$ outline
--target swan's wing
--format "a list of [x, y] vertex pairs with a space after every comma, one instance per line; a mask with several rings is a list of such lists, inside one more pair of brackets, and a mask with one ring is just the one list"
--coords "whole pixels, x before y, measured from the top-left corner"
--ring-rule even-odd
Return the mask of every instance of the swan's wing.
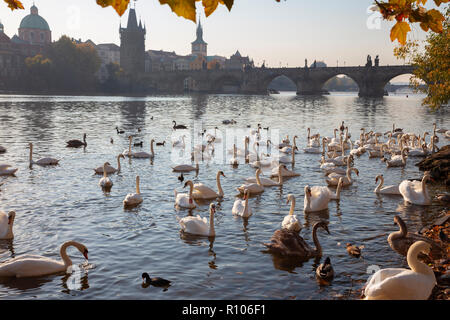
[[435, 284], [435, 280], [434, 275], [427, 275], [415, 272], [411, 270], [399, 268], [389, 268], [380, 270], [373, 275], [365, 289], [365, 296], [372, 298], [381, 297], [389, 299], [396, 299], [409, 300], [418, 299], [423, 300], [428, 298]]
[[200, 235], [209, 234], [209, 227], [207, 223], [207, 219], [205, 218], [202, 219], [201, 217], [197, 215], [196, 217], [186, 217], [182, 219], [179, 220], [180, 225], [185, 232], [193, 234], [198, 234]]
[[417, 181], [413, 181], [405, 180], [399, 185], [399, 191], [401, 195], [402, 195], [404, 199], [411, 202], [411, 200], [418, 199], [422, 194], [421, 182]]
[[0, 276], [11, 276], [22, 277], [37, 276], [65, 271], [65, 267], [63, 263], [46, 257], [35, 255], [24, 255], [16, 258], [11, 259], [5, 262], [0, 264]]
[[245, 201], [237, 199], [234, 203], [233, 205], [232, 212], [234, 214], [239, 214], [243, 212], [244, 210], [244, 205]]

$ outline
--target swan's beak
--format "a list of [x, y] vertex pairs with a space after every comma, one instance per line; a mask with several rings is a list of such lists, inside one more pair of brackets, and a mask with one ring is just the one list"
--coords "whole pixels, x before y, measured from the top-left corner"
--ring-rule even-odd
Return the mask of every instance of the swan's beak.
[[83, 252], [83, 256], [87, 259], [85, 260], [88, 260], [88, 251], [87, 250]]

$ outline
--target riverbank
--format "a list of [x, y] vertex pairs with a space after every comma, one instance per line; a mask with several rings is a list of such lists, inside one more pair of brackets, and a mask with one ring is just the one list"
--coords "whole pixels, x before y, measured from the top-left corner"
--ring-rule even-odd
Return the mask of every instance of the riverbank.
[[420, 162], [415, 165], [422, 171], [430, 171], [431, 176], [433, 180], [439, 181], [443, 181], [446, 186], [450, 186], [450, 144], [445, 146], [441, 147], [439, 151], [427, 157]]

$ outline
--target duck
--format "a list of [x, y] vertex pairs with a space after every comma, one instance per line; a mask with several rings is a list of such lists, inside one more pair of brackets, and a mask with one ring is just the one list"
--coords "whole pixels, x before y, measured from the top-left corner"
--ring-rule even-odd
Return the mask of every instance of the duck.
[[[282, 186], [283, 184], [283, 175], [281, 171], [282, 171], [284, 165], [279, 165], [278, 168], [278, 182], [275, 181], [270, 179], [264, 178], [259, 178], [262, 185], [262, 186], [267, 187], [278, 186]], [[248, 184], [253, 183], [257, 183], [257, 182], [256, 178], [252, 177], [250, 177], [245, 180], [245, 182]]]
[[8, 212], [8, 214], [5, 213], [0, 211], [0, 240], [10, 239], [14, 238], [13, 230], [13, 226], [15, 218], [16, 213], [13, 211]]
[[420, 252], [427, 254], [430, 250], [430, 245], [423, 241], [418, 241], [409, 247], [407, 255], [407, 262], [410, 269], [402, 268], [387, 268], [379, 270], [372, 275], [366, 283], [364, 290], [365, 300], [428, 300], [436, 283], [436, 279], [432, 268], [417, 259]]
[[363, 246], [357, 246], [353, 245], [350, 243], [346, 243], [346, 249], [349, 254], [350, 255], [356, 257], [360, 257], [361, 255], [361, 250], [365, 247]]
[[107, 176], [107, 169], [106, 167], [108, 164], [106, 161], [103, 166], [103, 177], [100, 179], [99, 184], [102, 188], [109, 191], [112, 188], [113, 184], [112, 180]]
[[[431, 247], [430, 254], [433, 259], [441, 259], [445, 251], [443, 248], [431, 239], [427, 237], [414, 233], [408, 232], [406, 224], [400, 216], [394, 216], [394, 223], [399, 226], [400, 230], [395, 232], [390, 233], [387, 239], [389, 245], [393, 250], [401, 255], [406, 256], [411, 245], [417, 241], [424, 241], [428, 243]], [[426, 257], [419, 253], [419, 258], [426, 259]]]
[[122, 134], [126, 132], [123, 130], [119, 130], [119, 129], [116, 125], [116, 128], [117, 134]]
[[180, 193], [175, 189], [174, 191], [175, 195], [175, 205], [179, 208], [184, 208], [191, 209], [196, 208], [196, 205], [193, 200], [193, 189], [194, 185], [192, 181], [190, 180], [189, 180], [185, 183], [183, 188], [186, 188], [186, 186], [190, 186], [190, 190], [188, 194]]
[[0, 153], [5, 153], [7, 150], [5, 147], [1, 146], [0, 147]]
[[140, 185], [139, 187], [140, 177], [138, 176], [136, 176], [136, 193], [131, 193], [127, 194], [123, 202], [125, 208], [129, 208], [137, 206], [143, 202], [143, 199], [140, 193]]
[[322, 257], [322, 248], [317, 237], [317, 230], [319, 227], [324, 229], [330, 235], [326, 222], [321, 221], [314, 224], [312, 232], [312, 237], [316, 248], [312, 249], [304, 239], [300, 236], [298, 232], [282, 229], [276, 230], [272, 236], [270, 243], [263, 243], [270, 253], [286, 256], [290, 256], [306, 260], [313, 257]]
[[[123, 159], [125, 158], [123, 154], [119, 154], [117, 157], [118, 167], [117, 169], [111, 166], [109, 162], [106, 162], [106, 173], [108, 174], [117, 173], [115, 172], [120, 173], [121, 169], [121, 165], [120, 161], [121, 157]], [[96, 174], [103, 174], [104, 172], [104, 166], [102, 166], [92, 169], [94, 170]]]
[[111, 136], [110, 141], [110, 143], [113, 144], [114, 142], [113, 138]]
[[184, 181], [184, 177], [182, 172], [181, 174], [178, 178], [179, 181], [182, 182]]
[[157, 146], [164, 146], [165, 145], [165, 141], [161, 142], [157, 142], [156, 145]]
[[133, 143], [133, 146], [138, 147], [138, 146], [143, 147], [143, 141], [139, 142]]
[[260, 194], [264, 192], [264, 187], [261, 182], [260, 177], [259, 177], [262, 172], [262, 171], [259, 167], [256, 171], [256, 183], [252, 183], [244, 184], [237, 188], [238, 191], [242, 194], [244, 194], [244, 192], [246, 189], [250, 190], [251, 194]]
[[15, 173], [16, 171], [17, 173], [18, 168], [14, 168], [10, 165], [8, 164], [1, 164], [0, 167], [0, 176], [14, 175]]
[[215, 236], [214, 220], [214, 216], [216, 209], [215, 203], [211, 203], [209, 207], [209, 225], [206, 218], [207, 217], [201, 218], [198, 214], [196, 217], [190, 216], [185, 217], [181, 219], [177, 219], [181, 227], [182, 232], [183, 232], [195, 235], [211, 237]]
[[129, 140], [129, 146], [128, 150], [125, 150], [121, 153], [125, 156], [129, 157], [133, 157], [133, 153], [134, 154], [131, 150], [132, 138], [131, 134], [128, 138]]
[[220, 179], [221, 176], [225, 177], [225, 175], [223, 171], [219, 170], [216, 175], [216, 180], [218, 192], [217, 193], [212, 189], [208, 187], [201, 183], [198, 183], [194, 184], [192, 197], [196, 200], [198, 199], [209, 200], [217, 198], [222, 198], [224, 195], [223, 188], [222, 190]]
[[383, 175], [377, 175], [376, 178], [376, 183], [377, 183], [379, 179], [380, 181], [379, 185], [375, 188], [374, 192], [380, 194], [398, 195], [402, 195], [401, 194], [399, 190], [399, 185], [392, 185], [382, 188], [384, 183], [384, 179]]
[[83, 137], [83, 141], [77, 140], [70, 140], [65, 143], [67, 144], [66, 147], [68, 147], [77, 148], [82, 146], [86, 147], [87, 146], [86, 137], [86, 133], [84, 133]]
[[72, 266], [72, 262], [66, 252], [66, 251], [69, 246], [73, 246], [79, 250], [82, 253], [86, 260], [88, 259], [88, 249], [81, 243], [74, 241], [68, 241], [63, 244], [60, 249], [60, 255], [62, 260], [55, 260], [47, 257], [36, 255], [22, 255], [5, 261], [0, 264], [0, 277], [14, 277], [19, 278], [44, 276], [62, 272], [67, 272], [68, 268]]
[[423, 175], [422, 181], [413, 181], [405, 180], [400, 183], [399, 187], [399, 191], [405, 201], [412, 204], [419, 205], [431, 205], [432, 201], [427, 189], [426, 182], [428, 180], [431, 178], [429, 172], [425, 172], [424, 177]]
[[175, 120], [171, 122], [173, 123], [173, 129], [187, 129], [187, 126], [183, 125], [177, 125]]
[[148, 273], [144, 272], [141, 276], [143, 281], [143, 286], [146, 286], [144, 287], [151, 285], [158, 287], [167, 287], [171, 285], [171, 281], [159, 277], [155, 277], [151, 278]]
[[153, 146], [154, 142], [154, 139], [151, 139], [150, 145], [150, 149], [151, 153], [150, 154], [145, 152], [138, 152], [132, 154], [133, 158], [154, 158], [155, 155]]
[[43, 166], [50, 165], [58, 165], [58, 164], [60, 160], [53, 158], [49, 157], [38, 159], [40, 160], [34, 161], [32, 159], [33, 145], [30, 141], [29, 145], [30, 151], [30, 168], [32, 164], [35, 164]]
[[334, 277], [334, 272], [333, 268], [331, 264], [331, 261], [329, 257], [327, 257], [324, 262], [325, 263], [320, 264], [316, 269], [316, 275], [319, 280], [323, 280], [320, 282], [323, 283], [322, 281], [326, 282], [330, 282]]
[[304, 212], [313, 212], [320, 211], [328, 209], [328, 204], [330, 200], [330, 193], [329, 188], [320, 186], [309, 187], [307, 184], [304, 189], [305, 193], [304, 200]]
[[238, 215], [244, 218], [249, 218], [252, 214], [252, 210], [250, 206], [248, 204], [248, 200], [250, 195], [250, 191], [248, 189], [244, 191], [244, 200], [236, 199], [233, 205], [232, 210], [232, 214], [234, 215]]
[[285, 229], [291, 231], [300, 232], [302, 228], [302, 227], [298, 219], [297, 215], [294, 214], [295, 210], [295, 197], [293, 194], [289, 194], [288, 193], [286, 205], [287, 204], [291, 203], [291, 205], [289, 213], [287, 216], [285, 216], [282, 222], [282, 229]]

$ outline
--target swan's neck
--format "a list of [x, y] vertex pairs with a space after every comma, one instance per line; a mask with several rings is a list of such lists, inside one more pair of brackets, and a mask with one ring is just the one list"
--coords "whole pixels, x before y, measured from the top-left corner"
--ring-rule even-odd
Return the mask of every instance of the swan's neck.
[[422, 192], [425, 199], [426, 199], [430, 198], [428, 196], [428, 192], [426, 184], [426, 180], [429, 178], [426, 176], [424, 176], [421, 183], [422, 188]]
[[73, 264], [72, 263], [72, 262], [68, 255], [66, 251], [69, 246], [75, 246], [74, 242], [72, 241], [70, 241], [63, 244], [60, 249], [60, 255], [66, 269]]
[[154, 142], [152, 139], [151, 144], [151, 152], [153, 158], [154, 156], [154, 147], [153, 146]]
[[262, 184], [260, 180], [259, 174], [260, 176], [260, 172], [259, 169], [256, 173], [256, 181], [259, 186], [263, 185]]
[[307, 191], [305, 194], [305, 199], [306, 205], [305, 209], [306, 211], [310, 211], [311, 209], [311, 202], [310, 195]]
[[381, 175], [380, 177], [380, 182], [375, 191], [378, 192], [380, 191], [384, 183], [384, 179]]
[[139, 194], [140, 194], [140, 192], [139, 179], [137, 179], [136, 182], [136, 193]]
[[122, 171], [121, 170], [120, 155], [117, 157], [118, 167], [118, 172]]
[[278, 170], [278, 176], [279, 174], [278, 180], [278, 184], [281, 185], [283, 184], [283, 178], [282, 171], [282, 167], [279, 167]]
[[107, 165], [105, 163], [103, 166], [103, 177], [106, 178], [107, 177], [107, 173], [106, 169]]
[[30, 151], [29, 155], [30, 161], [30, 165], [33, 163], [32, 158], [32, 152], [33, 148], [31, 144], [30, 146]]
[[209, 236], [215, 236], [214, 219], [214, 214], [211, 209], [210, 211], [209, 224]]
[[308, 132], [307, 139], [309, 143], [310, 137], [310, 129], [309, 127], [307, 131]]
[[224, 196], [224, 194], [223, 190], [221, 186], [220, 175], [220, 173], [218, 172], [216, 177], [218, 192], [219, 196], [222, 197]]
[[249, 198], [248, 193], [245, 197], [244, 207], [243, 214], [245, 216], [249, 215], [248, 214], [248, 200]]
[[420, 252], [421, 248], [420, 247], [416, 247], [408, 250], [407, 256], [407, 260], [408, 264], [412, 271], [423, 274], [427, 275], [431, 275], [435, 276], [433, 270], [424, 263], [418, 260], [418, 255]]
[[131, 154], [131, 147], [132, 139], [129, 139], [129, 154]]
[[189, 197], [191, 199], [192, 199], [193, 189], [193, 183], [190, 183], [189, 186], [190, 186]]
[[295, 200], [296, 202], [295, 198], [291, 198], [291, 205], [289, 215], [294, 215], [295, 205]]
[[337, 187], [335, 197], [336, 195], [336, 199], [340, 199], [340, 194], [342, 186], [342, 183], [338, 183], [338, 186]]
[[314, 245], [315, 243], [316, 248], [315, 253], [316, 251], [316, 255], [321, 256], [322, 254], [322, 248], [319, 242], [317, 237], [317, 233], [318, 225], [315, 225], [313, 228], [312, 234]]
[[394, 233], [397, 235], [402, 238], [406, 237], [407, 233], [407, 227], [403, 220], [398, 219], [397, 222], [399, 226], [400, 230]]

